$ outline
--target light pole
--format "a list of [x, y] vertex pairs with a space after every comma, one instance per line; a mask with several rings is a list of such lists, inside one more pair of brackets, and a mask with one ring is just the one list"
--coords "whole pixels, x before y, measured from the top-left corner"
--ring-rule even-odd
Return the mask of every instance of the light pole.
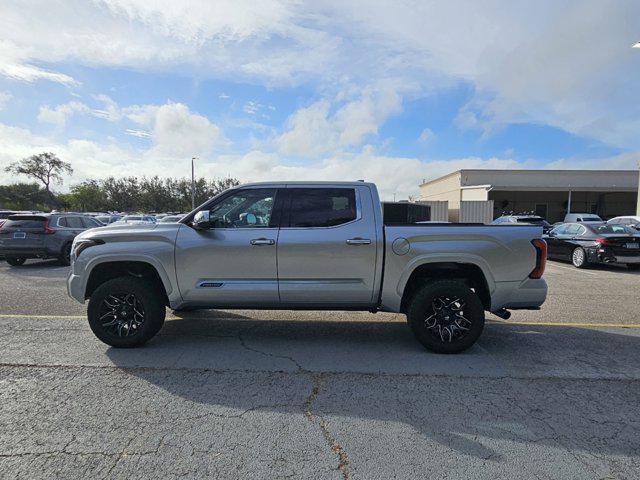
[[636, 215], [640, 217], [640, 160], [638, 160], [637, 163], [639, 172], [638, 173], [638, 187], [637, 198]]
[[[638, 187], [637, 198], [636, 215], [640, 216], [640, 160], [637, 161], [639, 173], [638, 178]], [[632, 48], [640, 49], [640, 41], [639, 41], [632, 45]]]
[[193, 156], [191, 160], [191, 175], [192, 205], [192, 210], [196, 209], [195, 208], [195, 184], [194, 165], [194, 161], [199, 157]]

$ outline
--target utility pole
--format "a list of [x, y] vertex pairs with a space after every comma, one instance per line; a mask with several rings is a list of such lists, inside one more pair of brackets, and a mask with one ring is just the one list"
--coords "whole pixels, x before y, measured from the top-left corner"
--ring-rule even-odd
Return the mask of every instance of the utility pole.
[[197, 157], [193, 156], [191, 160], [191, 175], [192, 205], [192, 210], [195, 209], [195, 184], [194, 165], [194, 161], [195, 161]]

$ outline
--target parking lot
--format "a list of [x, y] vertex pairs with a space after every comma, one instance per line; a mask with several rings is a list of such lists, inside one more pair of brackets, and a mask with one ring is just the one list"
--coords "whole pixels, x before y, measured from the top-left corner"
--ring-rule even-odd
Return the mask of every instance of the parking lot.
[[447, 356], [428, 353], [414, 340], [401, 315], [334, 312], [246, 311], [202, 311], [169, 316], [162, 332], [143, 348], [117, 351], [99, 342], [88, 329], [84, 307], [67, 298], [64, 280], [68, 269], [52, 261], [30, 261], [19, 269], [0, 263], [0, 471], [5, 478], [113, 478], [127, 474], [133, 477], [288, 478], [515, 478], [628, 479], [640, 477], [640, 318], [639, 309], [640, 273], [612, 266], [578, 270], [565, 263], [549, 262], [546, 275], [550, 291], [542, 311], [515, 312], [508, 322], [491, 315], [479, 343], [463, 355]]

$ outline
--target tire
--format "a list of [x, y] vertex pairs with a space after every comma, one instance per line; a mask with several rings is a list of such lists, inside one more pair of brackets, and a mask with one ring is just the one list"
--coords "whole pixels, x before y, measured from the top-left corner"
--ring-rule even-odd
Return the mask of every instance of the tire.
[[628, 264], [626, 265], [628, 270], [637, 271], [635, 270], [640, 270], [640, 264]]
[[26, 258], [24, 257], [14, 257], [8, 256], [10, 257], [6, 257], [6, 261], [12, 266], [21, 266], [26, 262]]
[[585, 250], [581, 247], [576, 247], [572, 253], [571, 260], [574, 267], [579, 268], [584, 268], [588, 265], [587, 256]]
[[93, 293], [88, 304], [88, 316], [90, 328], [99, 340], [113, 347], [122, 348], [136, 347], [145, 343], [158, 333], [163, 325], [166, 313], [163, 297], [161, 293], [142, 278], [126, 276], [113, 279], [101, 284]]
[[70, 258], [72, 245], [71, 243], [68, 243], [63, 246], [60, 256], [58, 258], [60, 264], [64, 266], [69, 266], [71, 262]]
[[409, 306], [407, 314], [407, 320], [416, 338], [424, 347], [433, 352], [450, 354], [461, 352], [469, 348], [477, 341], [483, 330], [485, 321], [484, 308], [479, 296], [462, 282], [454, 280], [442, 280], [430, 282], [416, 292]]

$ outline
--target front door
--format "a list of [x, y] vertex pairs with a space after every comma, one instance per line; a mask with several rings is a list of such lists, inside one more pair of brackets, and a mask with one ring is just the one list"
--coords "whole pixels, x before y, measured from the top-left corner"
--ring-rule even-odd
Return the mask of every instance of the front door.
[[178, 285], [183, 299], [193, 305], [216, 307], [233, 306], [275, 306], [279, 303], [278, 290], [276, 252], [278, 237], [278, 229], [272, 217], [277, 189], [271, 188], [247, 188], [233, 191], [209, 206], [211, 223], [211, 229], [198, 230], [186, 225], [180, 228], [177, 236], [175, 256]]
[[357, 306], [370, 306], [374, 301], [374, 290], [377, 249], [375, 218], [370, 193], [363, 190], [367, 187], [324, 188], [312, 186], [302, 188], [293, 186], [286, 189], [289, 196], [285, 202], [280, 233], [278, 240], [278, 271], [281, 304], [338, 308], [342, 305]]

